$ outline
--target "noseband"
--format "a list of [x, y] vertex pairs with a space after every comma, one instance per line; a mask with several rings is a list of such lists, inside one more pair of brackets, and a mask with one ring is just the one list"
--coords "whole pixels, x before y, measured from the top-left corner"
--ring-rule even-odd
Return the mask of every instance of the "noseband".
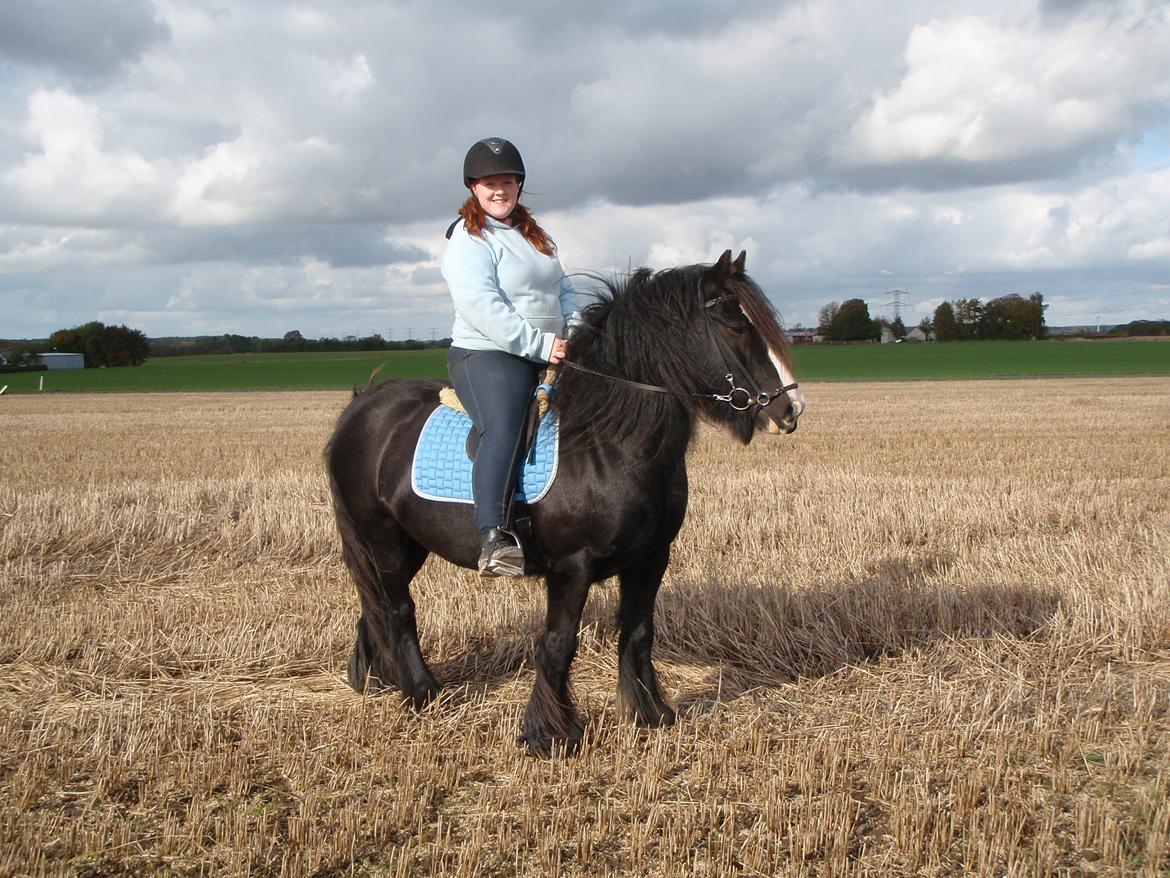
[[[726, 372], [725, 379], [730, 386], [726, 394], [704, 393], [681, 394], [666, 387], [648, 384], [602, 373], [566, 360], [564, 364], [572, 369], [642, 390], [678, 396], [683, 395], [706, 398], [726, 404], [737, 411], [746, 411], [755, 407], [764, 408], [781, 395], [798, 388], [797, 382], [785, 385], [770, 393], [759, 388], [741, 359], [717, 330], [709, 311], [713, 307], [727, 301], [738, 303], [737, 297], [728, 294], [703, 303], [704, 324], [720, 352]], [[751, 385], [754, 391], [736, 384], [733, 367], [737, 367]], [[702, 280], [700, 279], [697, 290], [702, 300]]]

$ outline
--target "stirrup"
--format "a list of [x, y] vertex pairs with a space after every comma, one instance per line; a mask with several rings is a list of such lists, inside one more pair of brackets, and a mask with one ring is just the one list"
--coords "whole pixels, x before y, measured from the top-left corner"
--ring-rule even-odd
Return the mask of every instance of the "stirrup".
[[502, 528], [492, 528], [486, 536], [477, 565], [481, 577], [509, 576], [520, 577], [524, 575], [524, 553], [515, 535]]

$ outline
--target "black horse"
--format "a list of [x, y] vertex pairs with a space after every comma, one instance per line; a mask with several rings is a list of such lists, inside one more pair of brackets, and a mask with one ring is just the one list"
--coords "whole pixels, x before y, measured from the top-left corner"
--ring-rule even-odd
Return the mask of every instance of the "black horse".
[[[744, 252], [733, 262], [729, 250], [712, 266], [697, 265], [658, 272], [636, 269], [623, 284], [607, 284], [570, 339], [568, 359], [553, 400], [561, 424], [561, 455], [557, 478], [548, 494], [530, 510], [547, 590], [547, 624], [535, 654], [536, 682], [523, 718], [521, 740], [546, 756], [556, 746], [574, 750], [584, 731], [569, 694], [569, 669], [576, 652], [580, 617], [591, 584], [614, 575], [620, 576], [619, 705], [638, 722], [650, 726], [673, 723], [676, 714], [661, 692], [651, 660], [654, 604], [674, 539], [683, 521], [688, 493], [685, 455], [697, 417], [724, 425], [742, 444], [750, 442], [760, 419], [769, 419], [784, 433], [797, 427], [785, 339], [777, 316], [760, 288], [744, 274]], [[344, 559], [357, 586], [362, 610], [347, 679], [357, 691], [379, 691], [395, 686], [418, 708], [434, 698], [441, 688], [420, 653], [410, 582], [432, 551], [460, 567], [475, 568], [480, 545], [469, 505], [431, 502], [412, 493], [410, 472], [413, 450], [425, 420], [436, 407], [443, 382], [400, 379], [361, 389], [340, 416], [326, 454]]]

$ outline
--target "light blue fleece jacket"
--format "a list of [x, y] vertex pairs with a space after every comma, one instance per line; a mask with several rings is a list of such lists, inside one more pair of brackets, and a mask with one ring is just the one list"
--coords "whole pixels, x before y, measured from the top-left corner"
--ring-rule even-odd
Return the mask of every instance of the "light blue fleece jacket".
[[441, 268], [455, 304], [455, 318], [452, 333], [452, 346], [473, 350], [500, 350], [535, 361], [547, 362], [556, 336], [564, 337], [568, 327], [579, 322], [575, 292], [556, 254], [550, 257], [535, 249], [518, 230], [487, 217], [482, 238], [468, 234], [461, 220], [455, 227], [444, 251]]

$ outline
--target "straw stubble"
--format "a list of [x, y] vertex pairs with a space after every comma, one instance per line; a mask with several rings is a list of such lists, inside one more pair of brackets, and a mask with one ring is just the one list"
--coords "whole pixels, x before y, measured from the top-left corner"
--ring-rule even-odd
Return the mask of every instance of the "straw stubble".
[[0, 866], [2, 874], [205, 873], [411, 875], [941, 875], [1162, 874], [1170, 865], [1170, 383], [1163, 379], [816, 385], [799, 432], [741, 447], [704, 428], [690, 453], [691, 505], [657, 606], [657, 666], [680, 715], [675, 728], [645, 731], [624, 722], [615, 711], [615, 589], [599, 585], [586, 608], [573, 685], [588, 724], [582, 754], [570, 760], [532, 760], [513, 741], [532, 680], [528, 659], [544, 613], [536, 581], [484, 581], [432, 558], [414, 583], [424, 651], [446, 688], [439, 701], [417, 716], [387, 697], [361, 698], [343, 684], [358, 603], [339, 557], [320, 452], [346, 397], [331, 393], [15, 397], [4, 400], [6, 439], [0, 453]]

